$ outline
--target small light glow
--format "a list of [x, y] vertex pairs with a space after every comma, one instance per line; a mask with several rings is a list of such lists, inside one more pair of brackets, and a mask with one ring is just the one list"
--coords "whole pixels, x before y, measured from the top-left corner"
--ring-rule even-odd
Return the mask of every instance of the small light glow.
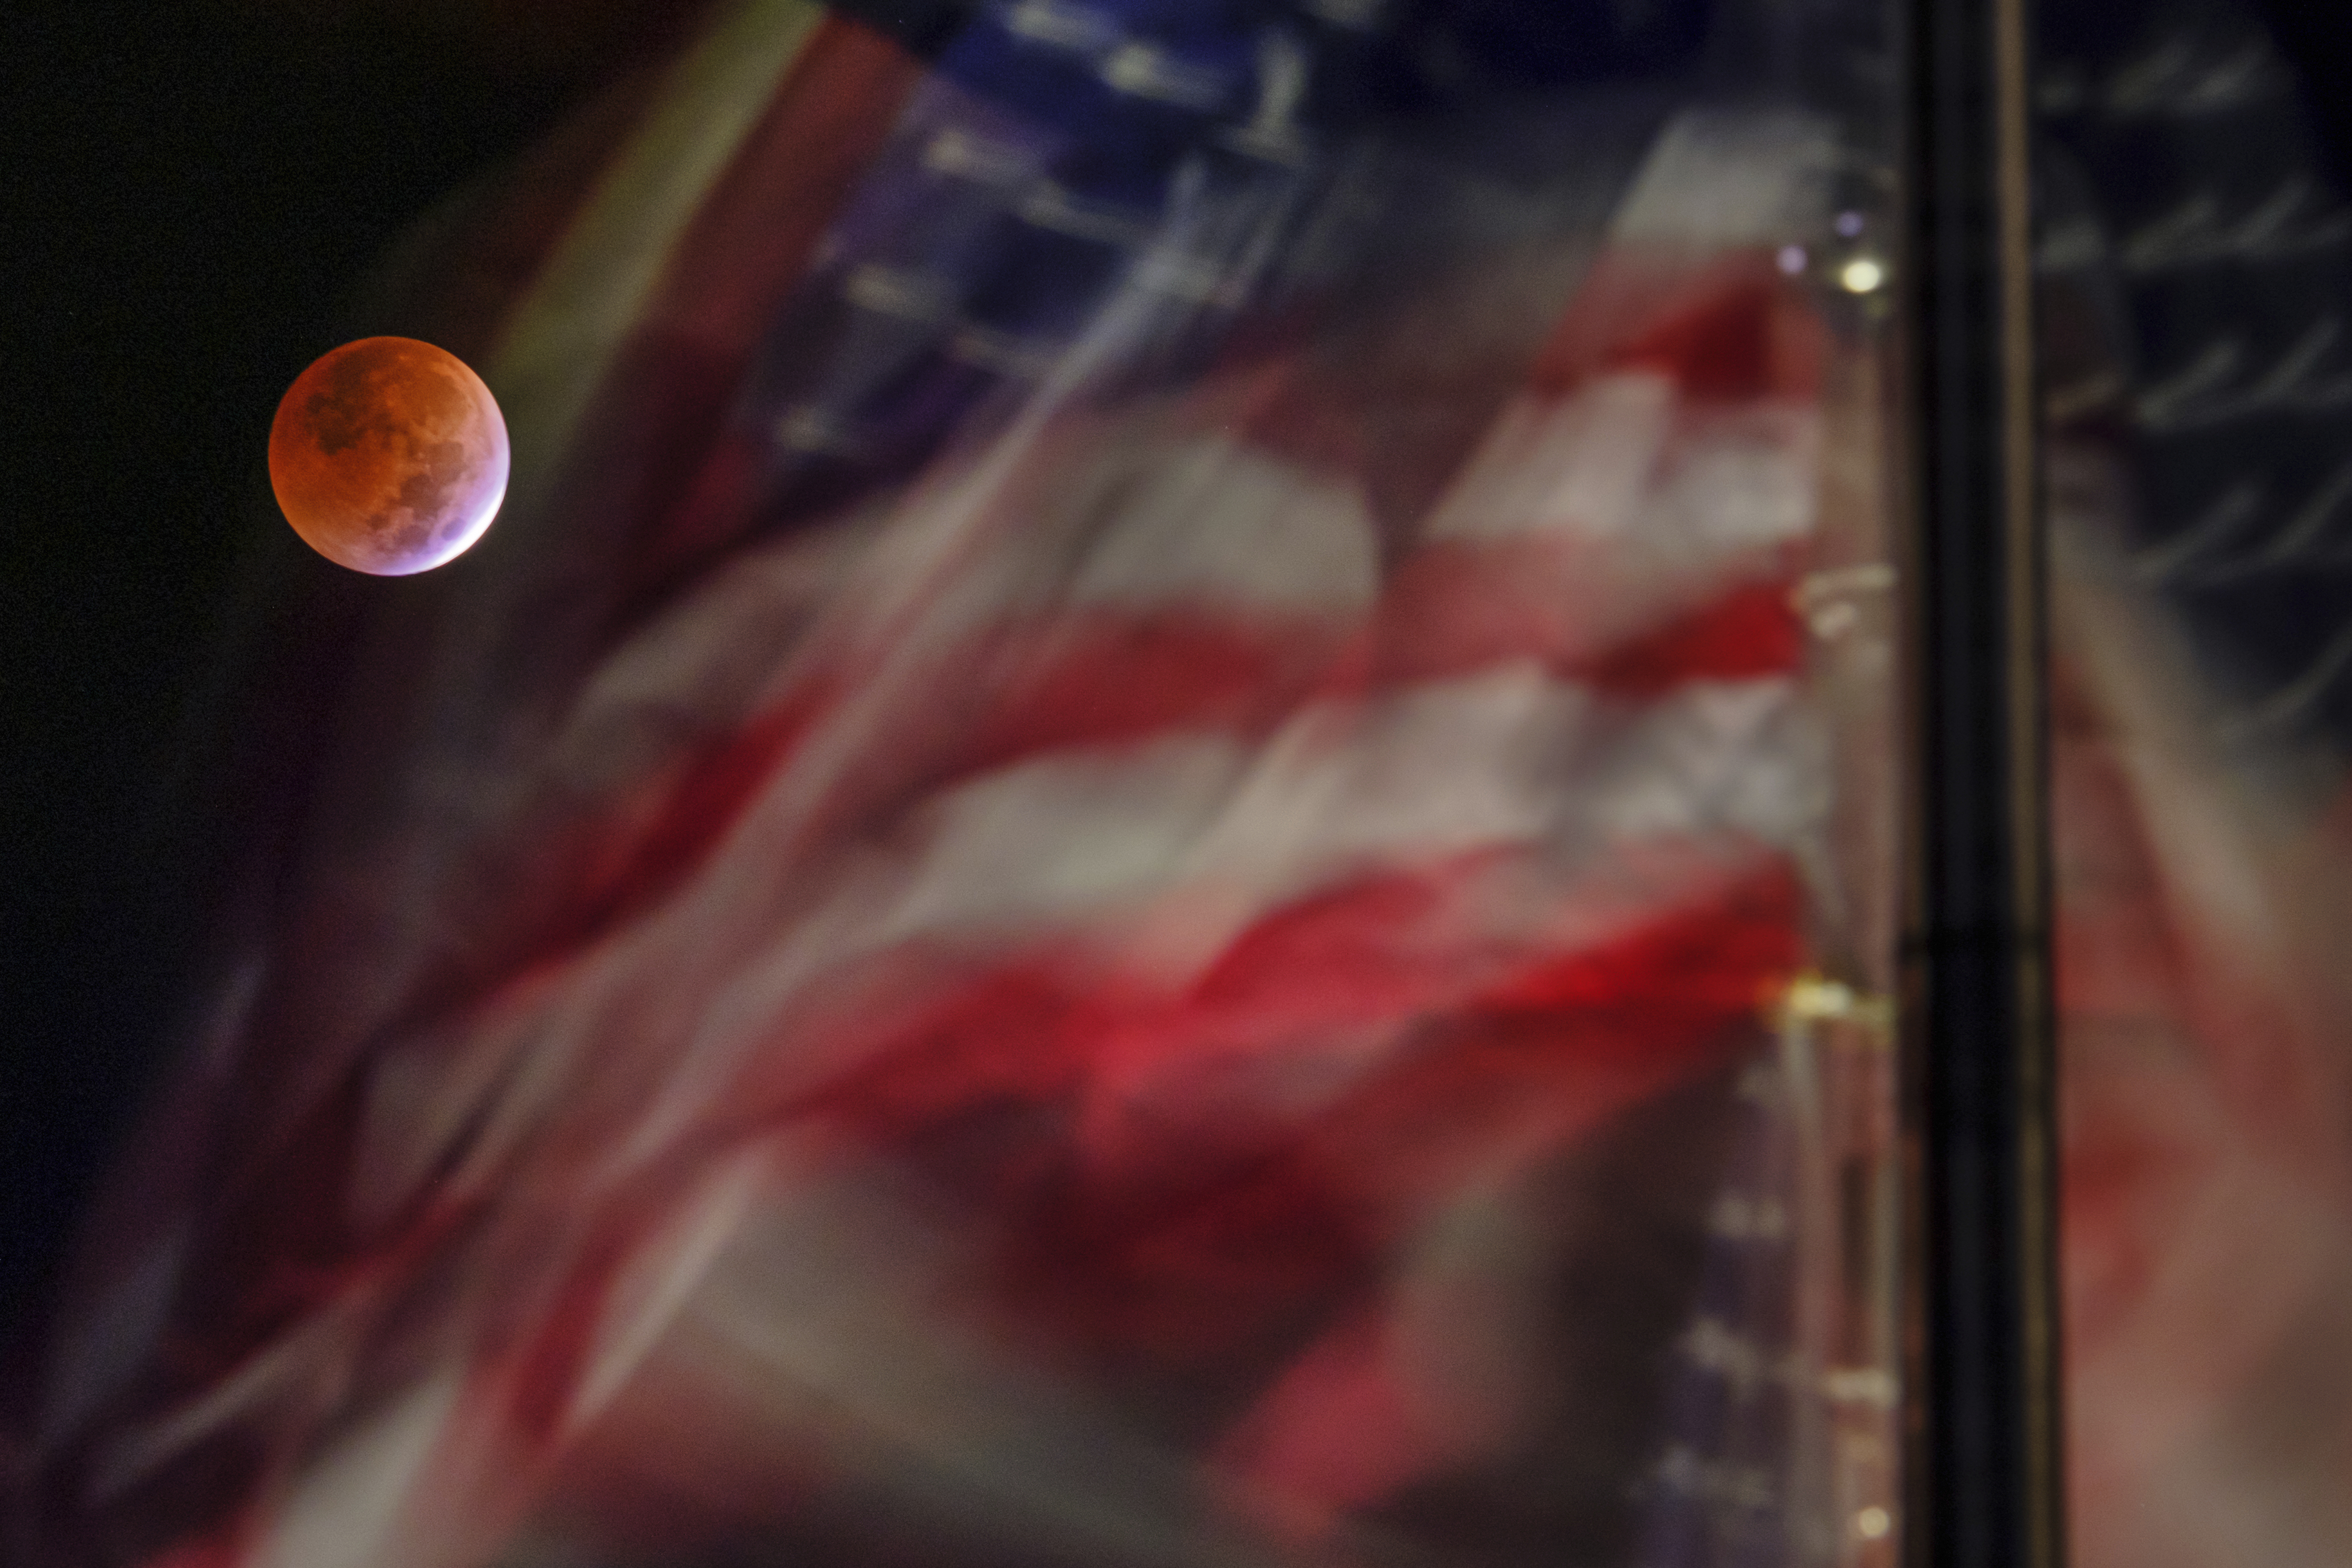
[[1783, 273], [1791, 276], [1801, 274], [1805, 269], [1808, 260], [1807, 253], [1801, 246], [1790, 245], [1782, 248], [1778, 254], [1778, 266]]
[[1840, 282], [1847, 291], [1857, 294], [1870, 293], [1880, 287], [1885, 280], [1885, 269], [1878, 261], [1865, 256], [1849, 261], [1840, 272]]
[[1860, 1536], [1867, 1540], [1880, 1540], [1891, 1531], [1893, 1522], [1889, 1511], [1883, 1507], [1873, 1505], [1861, 1510], [1854, 1515], [1854, 1528]]
[[1834, 222], [1835, 232], [1844, 238], [1853, 238], [1861, 233], [1864, 225], [1864, 216], [1859, 212], [1849, 211], [1839, 214]]

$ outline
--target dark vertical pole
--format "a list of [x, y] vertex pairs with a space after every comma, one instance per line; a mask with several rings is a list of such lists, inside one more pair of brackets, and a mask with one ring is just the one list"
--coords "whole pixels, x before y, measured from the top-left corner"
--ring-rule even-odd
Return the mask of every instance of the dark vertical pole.
[[2063, 1553], [2054, 1257], [2054, 1193], [2042, 630], [2043, 607], [2031, 251], [2027, 0], [1909, 0], [1909, 352], [1912, 357], [1916, 532], [1911, 575], [1916, 784], [1906, 977], [1912, 1197], [1907, 1553], [1913, 1568], [2061, 1568]]

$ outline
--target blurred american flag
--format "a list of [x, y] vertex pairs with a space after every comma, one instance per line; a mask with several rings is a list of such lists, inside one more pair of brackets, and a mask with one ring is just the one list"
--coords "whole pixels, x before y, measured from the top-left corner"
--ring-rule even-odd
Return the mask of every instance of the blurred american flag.
[[[577, 204], [488, 359], [524, 456], [493, 543], [386, 612], [357, 653], [298, 837], [234, 944], [207, 1034], [96, 1234], [45, 1390], [20, 1531], [37, 1561], [310, 1567], [707, 1559], [816, 1517], [865, 1543], [941, 1532], [971, 1562], [1451, 1561], [1444, 1488], [1539, 1458], [1580, 1396], [1539, 1282], [1561, 1269], [1552, 1194], [1601, 1130], [1681, 1094], [1789, 1106], [1808, 1091], [1755, 1068], [1791, 983], [1841, 939], [1827, 812], [1840, 781], [1800, 580], [1836, 557], [1821, 526], [1828, 337], [1780, 251], [1812, 224], [1822, 133], [1801, 119], [1619, 108], [1443, 118], [1444, 136], [1390, 134], [1313, 73], [1378, 37], [1374, 7], [1089, 8], [1029, 0], [969, 20], [929, 72], [879, 33], [795, 6], [749, 5], [719, 27]], [[1727, 1333], [1789, 1387], [1788, 1263], [1740, 1264], [1700, 1303], [1700, 1249], [1781, 1258], [1790, 1228], [1752, 1220], [1793, 1178], [1769, 1117], [1740, 1215], [1667, 1258], [1617, 1329], [1654, 1391], [1680, 1342], [1686, 1376], [1748, 1385]], [[1722, 1405], [1651, 1396], [1612, 1445], [1672, 1453], [1656, 1506], [1747, 1518], [1748, 1561], [1821, 1556], [1776, 1525], [1791, 1427], [1736, 1435], [1758, 1486], [1708, 1487]], [[1610, 1462], [1590, 1512], [1475, 1548], [1499, 1561], [1630, 1539], [1634, 1463]], [[1708, 1112], [1675, 1225], [1700, 1238], [1738, 1135]]]

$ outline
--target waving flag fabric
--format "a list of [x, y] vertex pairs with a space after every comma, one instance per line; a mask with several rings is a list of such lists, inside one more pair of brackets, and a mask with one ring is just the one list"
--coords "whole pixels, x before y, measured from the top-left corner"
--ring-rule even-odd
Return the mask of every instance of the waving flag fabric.
[[499, 547], [379, 624], [341, 699], [351, 716], [284, 864], [230, 955], [205, 1035], [93, 1249], [43, 1393], [18, 1531], [37, 1562], [299, 1568], [765, 1561], [1149, 1563], [1622, 1560], [1645, 1540], [1682, 1542], [1664, 1561], [1825, 1561], [1804, 1410], [1832, 1396], [1829, 1320], [1788, 1310], [1796, 1245], [1823, 1246], [1822, 1071], [1795, 997], [1854, 994], [1809, 973], [1860, 937], [1828, 809], [1880, 781], [1839, 761], [1875, 689], [1831, 706], [1813, 683], [1874, 586], [1874, 526], [1824, 507], [1825, 387], [1858, 375], [1783, 253], [1815, 227], [1826, 133], [1804, 118], [1542, 101], [1400, 120], [1353, 98], [1382, 38], [1376, 6], [1092, 7], [1021, 0], [951, 26], [930, 71], [858, 24], [780, 10], [688, 68], [719, 74], [757, 45], [781, 85], [722, 164], [690, 137], [641, 142], [578, 210], [574, 235], [661, 214], [671, 239], [615, 273], [560, 247], [509, 326], [503, 363], [562, 464], [522, 476]]

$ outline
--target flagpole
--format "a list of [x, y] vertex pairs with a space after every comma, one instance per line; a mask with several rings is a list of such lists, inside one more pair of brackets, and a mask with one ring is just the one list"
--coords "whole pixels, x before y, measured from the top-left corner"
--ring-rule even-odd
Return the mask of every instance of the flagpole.
[[1914, 781], [1905, 973], [1907, 1218], [1906, 1559], [1912, 1568], [2061, 1568], [2064, 1558], [2058, 1336], [2045, 716], [2044, 596], [2032, 259], [2028, 0], [1907, 0], [1908, 360], [1910, 369], [1914, 533], [1908, 571]]

